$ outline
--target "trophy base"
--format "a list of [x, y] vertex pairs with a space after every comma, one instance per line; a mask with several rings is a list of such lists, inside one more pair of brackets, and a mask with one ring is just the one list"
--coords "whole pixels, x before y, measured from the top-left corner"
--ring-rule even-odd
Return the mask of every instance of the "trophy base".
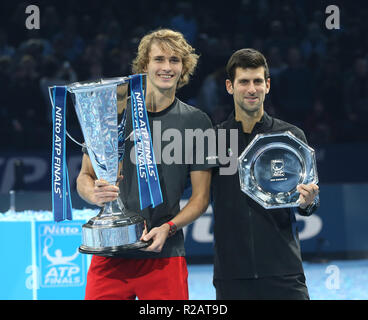
[[152, 241], [141, 241], [140, 239], [145, 228], [145, 221], [143, 217], [125, 209], [123, 212], [111, 214], [103, 214], [102, 210], [99, 215], [90, 219], [87, 223], [82, 226], [82, 244], [79, 248], [79, 252], [87, 254], [92, 254], [104, 256], [118, 256], [123, 253], [131, 250], [135, 250], [149, 246]]
[[107, 257], [110, 257], [119, 256], [120, 254], [130, 250], [141, 249], [149, 246], [152, 242], [152, 240], [148, 241], [139, 241], [133, 244], [129, 244], [125, 245], [112, 247], [98, 248], [94, 248], [83, 245], [82, 244], [79, 248], [79, 252], [85, 254], [89, 254]]

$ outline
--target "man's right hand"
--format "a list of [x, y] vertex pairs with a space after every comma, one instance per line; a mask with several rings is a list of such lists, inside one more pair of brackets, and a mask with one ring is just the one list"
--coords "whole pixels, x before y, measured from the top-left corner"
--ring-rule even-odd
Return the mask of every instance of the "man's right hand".
[[117, 199], [119, 195], [120, 191], [118, 186], [110, 185], [107, 181], [102, 179], [97, 179], [99, 180], [95, 180], [93, 192], [93, 202], [97, 205], [101, 207], [107, 202], [109, 202]]

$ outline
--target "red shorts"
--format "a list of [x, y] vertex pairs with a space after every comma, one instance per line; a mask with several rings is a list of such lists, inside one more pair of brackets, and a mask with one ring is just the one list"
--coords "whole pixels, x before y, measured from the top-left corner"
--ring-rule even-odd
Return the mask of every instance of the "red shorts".
[[155, 259], [136, 259], [110, 258], [98, 256], [93, 256], [87, 275], [87, 282], [85, 300], [133, 300], [137, 298], [143, 300], [189, 300], [187, 280], [188, 276], [186, 261], [184, 257], [159, 258]]

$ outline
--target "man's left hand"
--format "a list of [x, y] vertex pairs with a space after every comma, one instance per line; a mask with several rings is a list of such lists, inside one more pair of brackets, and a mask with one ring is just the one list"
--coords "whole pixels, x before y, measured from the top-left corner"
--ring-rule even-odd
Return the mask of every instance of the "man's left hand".
[[311, 205], [316, 197], [319, 193], [319, 189], [318, 185], [314, 184], [310, 184], [306, 185], [305, 184], [301, 184], [297, 186], [297, 190], [300, 194], [298, 201], [299, 201], [299, 206], [301, 209], [305, 209], [310, 205]]
[[160, 253], [164, 245], [169, 233], [170, 227], [169, 225], [165, 223], [159, 227], [152, 228], [147, 234], [147, 228], [145, 228], [142, 237], [141, 235], [141, 240], [146, 241], [152, 240], [153, 241], [151, 245], [145, 248], [139, 250], [146, 251], [150, 251]]

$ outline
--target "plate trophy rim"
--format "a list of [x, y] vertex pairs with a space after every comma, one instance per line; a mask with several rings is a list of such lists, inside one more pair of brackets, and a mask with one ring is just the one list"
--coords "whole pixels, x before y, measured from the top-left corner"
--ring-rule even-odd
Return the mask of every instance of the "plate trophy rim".
[[[299, 206], [298, 199], [291, 201], [292, 202], [277, 203], [277, 195], [282, 195], [285, 197], [290, 197], [297, 193], [297, 185], [305, 183], [318, 183], [318, 177], [316, 163], [315, 150], [298, 138], [288, 130], [287, 131], [279, 132], [260, 133], [255, 136], [238, 158], [238, 168], [240, 183], [240, 190], [266, 209], [295, 207]], [[278, 192], [273, 193], [265, 190], [260, 186], [258, 184], [253, 169], [257, 160], [264, 152], [273, 148], [281, 147], [294, 154], [302, 165], [302, 170], [297, 183], [292, 189], [286, 192]], [[262, 146], [251, 154], [251, 160], [248, 156], [251, 149], [258, 143], [260, 139], [277, 137], [284, 137], [288, 138], [301, 146], [299, 149], [304, 149], [303, 153], [283, 141], [269, 142]], [[308, 152], [310, 155], [310, 160], [307, 164], [303, 154]], [[256, 195], [252, 193], [249, 187], [250, 183], [249, 181], [253, 182], [252, 189], [258, 191]], [[246, 167], [243, 168], [242, 162], [244, 162]], [[307, 173], [312, 169], [313, 170], [311, 174]], [[244, 178], [247, 172], [248, 177]], [[267, 199], [261, 196], [264, 195]]]

